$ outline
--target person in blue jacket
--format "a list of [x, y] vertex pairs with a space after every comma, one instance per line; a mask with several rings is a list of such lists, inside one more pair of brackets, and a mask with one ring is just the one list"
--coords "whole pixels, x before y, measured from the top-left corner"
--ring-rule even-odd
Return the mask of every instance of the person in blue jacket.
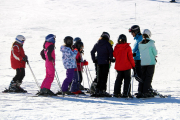
[[[138, 49], [139, 44], [143, 39], [142, 35], [140, 31], [140, 27], [137, 25], [133, 25], [129, 30], [129, 31], [134, 38], [135, 42], [133, 49], [132, 49], [134, 61], [135, 61], [135, 68], [138, 76], [140, 79], [142, 74], [141, 71], [141, 60], [140, 56], [139, 47]], [[142, 93], [142, 85], [144, 85], [140, 82], [139, 81], [138, 90], [138, 94]]]
[[[106, 86], [109, 70], [109, 63], [112, 61], [113, 57], [113, 49], [110, 43], [109, 44], [110, 37], [109, 33], [105, 32], [103, 32], [99, 40], [94, 46], [91, 52], [91, 56], [94, 63], [97, 63], [98, 67], [97, 66], [98, 72], [98, 78], [97, 83], [96, 90], [94, 94], [91, 96], [102, 97], [111, 97], [111, 95], [106, 92]], [[95, 54], [97, 51], [97, 59], [95, 58]]]

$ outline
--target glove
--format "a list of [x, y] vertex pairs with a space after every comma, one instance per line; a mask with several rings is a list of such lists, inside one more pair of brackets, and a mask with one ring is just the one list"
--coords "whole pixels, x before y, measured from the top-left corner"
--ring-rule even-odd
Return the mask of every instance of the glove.
[[143, 83], [143, 80], [142, 79], [138, 77], [135, 67], [133, 69], [134, 75], [132, 76], [136, 78], [135, 79], [139, 82]]
[[115, 59], [112, 59], [111, 62], [114, 63], [115, 61]]
[[84, 53], [84, 50], [83, 50], [79, 53]]
[[88, 61], [84, 60], [84, 65], [88, 65]]
[[26, 54], [25, 57], [24, 56], [23, 61], [24, 61], [28, 63], [28, 58]]
[[94, 59], [93, 63], [97, 63], [99, 61], [95, 60]]
[[133, 53], [133, 57], [137, 56], [136, 55], [136, 53]]

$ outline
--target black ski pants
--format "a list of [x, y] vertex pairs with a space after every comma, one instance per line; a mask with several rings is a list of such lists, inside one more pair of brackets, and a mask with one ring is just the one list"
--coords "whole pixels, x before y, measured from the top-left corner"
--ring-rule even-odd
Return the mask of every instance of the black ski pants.
[[107, 78], [108, 78], [109, 68], [109, 64], [99, 64], [98, 67], [98, 77], [97, 84], [96, 88], [102, 91], [102, 90], [106, 90]]
[[17, 69], [16, 70], [16, 74], [14, 78], [13, 79], [14, 82], [20, 81], [18, 82], [22, 83], [22, 81], [25, 75], [25, 68], [19, 68]]
[[97, 68], [98, 64], [97, 63], [93, 64], [95, 65], [95, 69], [96, 75], [94, 81], [95, 82], [97, 83], [97, 79], [98, 75], [97, 77], [98, 71], [97, 72], [98, 66]]
[[130, 93], [131, 87], [131, 82], [130, 84], [131, 78], [131, 69], [124, 71], [117, 71], [118, 74], [117, 75], [114, 87], [114, 94], [121, 94], [121, 87], [123, 79], [124, 79], [124, 86], [123, 93], [124, 95], [128, 95]]
[[143, 86], [140, 86], [143, 88], [140, 88], [144, 91], [141, 93], [148, 93], [150, 89], [153, 77], [155, 68], [155, 65], [149, 65], [145, 66], [142, 66], [142, 77], [141, 77], [143, 81]]
[[[140, 79], [142, 75], [141, 64], [141, 60], [135, 60], [135, 68], [138, 76]], [[138, 92], [141, 92], [142, 94], [143, 89], [142, 88], [143, 84], [140, 82], [139, 81], [138, 88]]]

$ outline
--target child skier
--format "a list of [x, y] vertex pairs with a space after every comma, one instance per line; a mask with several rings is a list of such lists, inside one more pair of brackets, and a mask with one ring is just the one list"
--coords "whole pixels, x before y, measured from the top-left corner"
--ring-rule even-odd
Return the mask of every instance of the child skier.
[[[141, 70], [141, 61], [140, 54], [138, 46], [139, 42], [141, 42], [143, 38], [142, 37], [141, 30], [140, 32], [140, 27], [137, 25], [133, 25], [129, 30], [129, 31], [134, 38], [135, 42], [133, 49], [132, 48], [133, 53], [133, 57], [135, 62], [135, 66], [137, 73], [138, 77], [142, 78], [141, 77], [141, 73], [142, 75]], [[140, 81], [138, 87], [138, 93], [136, 94], [141, 94], [142, 90], [141, 87], [142, 89], [142, 84]]]
[[135, 97], [139, 98], [144, 97], [146, 98], [147, 97], [153, 97], [153, 96], [150, 92], [151, 84], [155, 68], [156, 60], [157, 51], [155, 45], [154, 46], [155, 41], [150, 39], [151, 35], [151, 34], [150, 30], [146, 29], [145, 29], [142, 34], [143, 34], [143, 42], [142, 40], [139, 44], [140, 55], [141, 55], [142, 77], [141, 77], [143, 81], [142, 92], [142, 94], [139, 94]]
[[76, 56], [76, 61], [77, 67], [74, 72], [73, 82], [72, 83], [71, 88], [71, 92], [75, 94], [84, 94], [80, 89], [80, 87], [79, 87], [82, 81], [82, 73], [83, 67], [84, 65], [88, 65], [88, 62], [86, 61], [82, 61], [82, 59], [81, 52], [82, 52], [84, 47], [82, 42], [78, 41], [77, 43], [76, 41], [75, 47], [78, 51], [77, 55]]
[[[111, 44], [109, 42], [110, 37], [109, 33], [105, 32], [103, 32], [100, 39], [99, 40], [94, 46], [91, 52], [91, 55], [93, 62], [98, 64], [98, 80], [96, 88], [96, 92], [91, 96], [104, 97], [111, 97], [111, 95], [106, 92], [106, 86], [107, 80], [109, 69], [109, 64], [113, 58], [113, 50]], [[97, 62], [95, 58], [95, 53], [97, 52]]]
[[74, 75], [74, 71], [77, 66], [76, 65], [76, 56], [78, 52], [76, 48], [74, 51], [72, 51], [73, 39], [71, 36], [68, 36], [64, 38], [64, 43], [66, 44], [61, 46], [60, 51], [63, 53], [62, 58], [65, 69], [67, 69], [66, 74], [66, 78], [63, 83], [62, 86], [62, 90], [63, 94], [69, 94], [67, 95], [74, 94], [69, 91], [68, 90], [68, 86], [72, 81]]
[[19, 86], [22, 84], [22, 81], [25, 75], [25, 62], [29, 63], [28, 62], [28, 58], [25, 54], [24, 51], [23, 46], [25, 39], [25, 37], [21, 35], [17, 35], [16, 40], [12, 45], [11, 54], [11, 67], [14, 69], [16, 69], [16, 74], [12, 81], [11, 82], [9, 86], [9, 89], [8, 89], [3, 92], [28, 92]]
[[57, 95], [55, 94], [50, 90], [52, 82], [53, 82], [55, 74], [55, 49], [54, 51], [55, 45], [55, 40], [56, 36], [52, 34], [50, 34], [46, 36], [44, 45], [43, 46], [44, 49], [43, 49], [41, 53], [43, 57], [44, 55], [45, 57], [44, 56], [46, 71], [46, 76], [41, 86], [40, 94], [39, 92], [38, 95], [48, 95], [53, 96]]

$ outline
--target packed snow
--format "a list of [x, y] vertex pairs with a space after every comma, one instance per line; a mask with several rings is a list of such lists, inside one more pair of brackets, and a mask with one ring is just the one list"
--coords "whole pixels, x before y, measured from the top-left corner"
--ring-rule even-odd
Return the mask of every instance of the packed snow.
[[[134, 119], [180, 119], [180, 91], [179, 87], [180, 79], [180, 47], [180, 0], [176, 0], [178, 3], [170, 3], [169, 0], [17, 0], [0, 0], [0, 32], [1, 40], [0, 45], [1, 49], [0, 54], [0, 75], [1, 79], [0, 90], [1, 91], [8, 87], [10, 82], [14, 76], [16, 71], [11, 68], [10, 59], [10, 55], [12, 43], [15, 41], [15, 37], [20, 34], [25, 36], [26, 40], [24, 44], [25, 53], [29, 59], [29, 63], [40, 86], [45, 76], [45, 64], [40, 55], [45, 40], [45, 36], [52, 33], [56, 35], [56, 69], [60, 82], [62, 83], [66, 76], [66, 71], [63, 66], [62, 61], [62, 54], [60, 51], [60, 46], [64, 44], [63, 40], [65, 36], [80, 37], [84, 44], [84, 49], [85, 53], [83, 57], [85, 59], [89, 62], [88, 66], [90, 71], [91, 77], [87, 78], [86, 72], [83, 73], [84, 86], [89, 88], [88, 79], [91, 83], [95, 76], [95, 70], [94, 65], [91, 59], [90, 52], [94, 45], [96, 43], [103, 31], [109, 32], [112, 40], [116, 43], [117, 39], [120, 34], [125, 34], [131, 46], [134, 44], [134, 40], [128, 30], [131, 26], [136, 24], [140, 26], [141, 30], [148, 29], [152, 31], [152, 39], [156, 41], [155, 43], [158, 53], [156, 68], [152, 84], [153, 88], [165, 95], [171, 95], [171, 98], [155, 98], [143, 100], [135, 98], [126, 100], [121, 98], [101, 98], [79, 97], [28, 97], [36, 94], [39, 89], [28, 66], [26, 66], [26, 75], [21, 86], [29, 92], [24, 94], [20, 93], [18, 94], [0, 93], [0, 119], [3, 120], [37, 120], [45, 119], [52, 120], [56, 120], [61, 119], [66, 120], [95, 119]], [[107, 92], [113, 93], [114, 84], [116, 77], [116, 73], [114, 68], [114, 64], [112, 64], [108, 80], [108, 87]], [[51, 88], [52, 92], [56, 92], [60, 89], [55, 78]], [[134, 80], [133, 85], [133, 93], [137, 93], [138, 82]]]

